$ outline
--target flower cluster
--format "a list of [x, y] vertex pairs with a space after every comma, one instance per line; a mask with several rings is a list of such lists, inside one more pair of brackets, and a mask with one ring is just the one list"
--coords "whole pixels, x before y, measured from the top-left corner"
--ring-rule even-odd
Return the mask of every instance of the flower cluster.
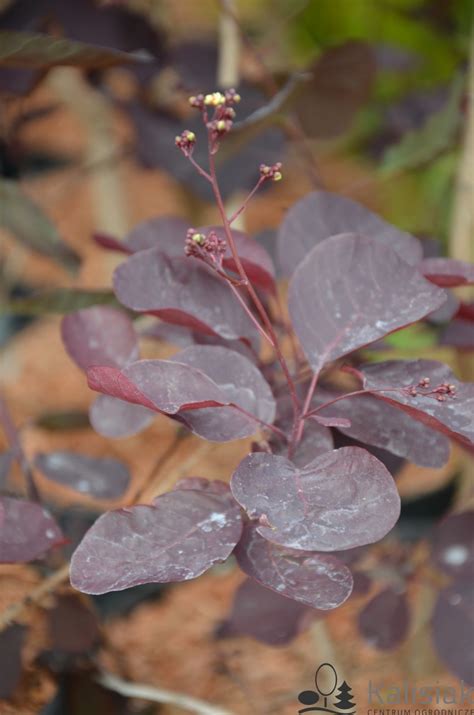
[[[206, 126], [210, 133], [211, 140], [216, 141], [231, 130], [235, 116], [234, 105], [241, 101], [240, 95], [233, 89], [228, 89], [224, 93], [218, 92], [214, 92], [206, 95], [202, 94], [190, 97], [189, 102], [191, 106], [202, 111]], [[208, 110], [214, 110], [211, 117], [208, 116]]]
[[196, 136], [193, 131], [188, 130], [184, 130], [181, 134], [175, 137], [175, 144], [183, 153], [187, 157], [191, 155], [195, 145], [196, 141]]
[[185, 255], [202, 259], [213, 264], [221, 264], [223, 256], [227, 249], [227, 244], [225, 240], [217, 235], [216, 231], [210, 231], [207, 235], [197, 232], [195, 228], [191, 228], [187, 231], [185, 243]]
[[265, 180], [281, 181], [282, 177], [281, 169], [282, 165], [280, 161], [270, 166], [265, 164], [261, 164], [259, 168], [260, 176]]
[[446, 401], [449, 397], [453, 398], [456, 396], [457, 390], [456, 385], [444, 382], [431, 389], [431, 381], [429, 377], [422, 377], [419, 381], [417, 385], [413, 385], [407, 388], [406, 391], [411, 397], [424, 396], [434, 397], [437, 401], [442, 402]]

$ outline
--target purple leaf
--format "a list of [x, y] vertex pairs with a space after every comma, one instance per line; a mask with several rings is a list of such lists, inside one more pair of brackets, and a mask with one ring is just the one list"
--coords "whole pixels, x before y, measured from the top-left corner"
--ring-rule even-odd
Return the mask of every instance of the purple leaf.
[[446, 666], [451, 671], [466, 684], [474, 687], [474, 650], [472, 646], [474, 639], [474, 584], [471, 573], [455, 580], [440, 592], [434, 610], [432, 620], [433, 638], [434, 644], [440, 658]]
[[97, 498], [106, 499], [114, 499], [119, 497], [127, 490], [130, 480], [130, 474], [128, 468], [120, 461], [110, 458], [93, 458], [88, 456], [65, 451], [60, 451], [47, 454], [38, 454], [35, 459], [35, 466], [50, 480], [73, 489], [83, 494]]
[[473, 573], [474, 569], [474, 510], [467, 510], [447, 517], [437, 526], [431, 540], [431, 548], [432, 558], [441, 570], [453, 576], [468, 575]]
[[0, 454], [0, 488], [4, 488], [5, 484], [7, 480], [14, 460], [13, 452], [10, 450], [4, 452]]
[[114, 397], [106, 395], [99, 395], [90, 407], [89, 414], [90, 422], [95, 431], [105, 437], [114, 438], [128, 437], [136, 434], [147, 428], [156, 416], [156, 412], [149, 409], [138, 404], [133, 404]]
[[392, 250], [378, 241], [353, 234], [334, 236], [312, 250], [294, 273], [289, 288], [289, 309], [294, 329], [315, 372], [319, 372], [325, 364], [373, 342], [402, 327], [415, 322], [440, 306], [446, 298], [445, 293], [421, 277], [415, 267], [411, 267]]
[[358, 623], [359, 629], [363, 637], [375, 648], [381, 650], [393, 650], [404, 641], [408, 634], [410, 622], [410, 615], [408, 603], [405, 594], [400, 594], [389, 587], [381, 591], [368, 602], [359, 614]]
[[441, 334], [440, 339], [440, 344], [452, 346], [462, 350], [470, 350], [474, 349], [474, 322], [470, 320], [459, 319], [457, 318], [447, 325]]
[[[474, 422], [472, 418], [474, 407], [474, 383], [462, 383], [456, 379], [448, 366], [433, 360], [416, 360], [412, 361], [395, 360], [361, 367], [357, 372], [366, 389], [381, 390], [374, 395], [378, 398], [390, 403], [431, 428], [442, 432], [468, 445], [472, 445], [474, 441]], [[439, 394], [432, 391], [445, 384], [454, 386], [454, 394]], [[425, 377], [430, 380], [430, 386], [421, 389], [417, 383]], [[389, 385], [391, 389], [399, 386], [400, 390], [384, 391]], [[417, 395], [409, 394], [412, 387]]]
[[368, 594], [370, 590], [372, 584], [372, 580], [365, 572], [359, 571], [352, 572], [353, 580], [353, 588], [352, 595], [357, 596], [363, 596]]
[[183, 257], [169, 258], [161, 252], [159, 248], [144, 250], [130, 257], [116, 269], [114, 276], [114, 289], [119, 301], [132, 310], [154, 314], [168, 322], [189, 327], [210, 334], [215, 334], [230, 340], [244, 338], [250, 341], [257, 340], [256, 330], [241, 306], [236, 300], [229, 286], [196, 259]]
[[51, 647], [55, 655], [79, 655], [90, 656], [92, 651], [100, 641], [100, 630], [97, 616], [78, 594], [61, 594], [57, 599], [55, 607], [48, 611], [48, 625]]
[[114, 237], [109, 234], [106, 234], [102, 232], [95, 232], [92, 237], [96, 244], [105, 249], [115, 251], [129, 255], [130, 251], [125, 241]]
[[0, 521], [0, 563], [25, 563], [40, 558], [51, 549], [64, 541], [63, 534], [50, 514], [37, 503], [6, 497], [0, 497], [0, 510], [2, 514]]
[[230, 554], [240, 538], [242, 527], [240, 511], [236, 505], [231, 505], [228, 500], [217, 495], [193, 490], [178, 490], [163, 495], [155, 500], [155, 506], [141, 505], [109, 512], [102, 515], [86, 534], [71, 560], [71, 582], [74, 587], [85, 593], [97, 594], [125, 589], [139, 584], [183, 581], [198, 577], [216, 563], [224, 561]]
[[444, 287], [454, 287], [462, 285], [474, 284], [474, 265], [463, 261], [454, 259], [433, 257], [434, 258], [426, 258], [421, 262], [420, 269], [424, 276], [429, 280], [439, 286]]
[[239, 340], [226, 340], [216, 335], [208, 335], [198, 332], [194, 332], [189, 328], [182, 326], [173, 325], [156, 321], [156, 323], [142, 331], [142, 336], [170, 343], [181, 348], [188, 347], [192, 345], [217, 345], [228, 348], [245, 356], [255, 363], [256, 355], [247, 344]]
[[190, 224], [182, 218], [169, 216], [166, 216], [149, 219], [138, 224], [127, 236], [124, 242], [130, 254], [135, 253], [152, 248], [157, 247], [170, 258], [173, 257], [182, 257], [184, 253], [186, 234]]
[[[312, 420], [308, 420], [305, 425], [302, 437], [296, 449], [291, 456], [291, 461], [299, 467], [303, 467], [310, 463], [317, 457], [334, 449], [334, 445], [331, 431], [326, 427]], [[288, 451], [288, 447], [286, 443], [272, 439], [270, 443], [274, 454], [286, 456]], [[282, 426], [279, 421], [278, 426]]]
[[91, 367], [87, 372], [89, 386], [98, 392], [168, 414], [174, 414], [181, 410], [229, 404], [230, 400], [208, 376], [198, 369], [172, 360], [139, 360], [120, 370], [109, 367]]
[[280, 547], [263, 538], [258, 532], [255, 524], [248, 524], [244, 529], [243, 535], [234, 552], [240, 567], [247, 575], [255, 579], [264, 586], [280, 594], [314, 608], [322, 610], [329, 610], [339, 607], [351, 594], [353, 584], [352, 575], [348, 568], [334, 557], [319, 553], [297, 551]]
[[347, 447], [326, 453], [303, 468], [299, 468], [283, 457], [261, 453], [250, 454], [241, 462], [232, 476], [231, 487], [233, 495], [252, 518], [261, 518], [259, 533], [267, 539], [283, 546], [303, 550], [333, 551], [352, 548], [377, 541], [387, 534], [397, 521], [400, 510], [400, 499], [391, 475], [383, 464], [365, 450], [357, 447]]
[[312, 419], [313, 419], [320, 424], [327, 427], [345, 428], [349, 428], [351, 426], [351, 422], [348, 418], [339, 416], [324, 416], [320, 414], [312, 415]]
[[219, 480], [210, 480], [200, 477], [188, 477], [180, 480], [175, 484], [174, 489], [177, 490], [195, 490], [229, 497], [233, 500], [229, 484]]
[[427, 318], [428, 322], [435, 325], [444, 324], [451, 320], [458, 312], [460, 308], [460, 301], [451, 290], [445, 288], [445, 291], [447, 298], [446, 302], [439, 308], [432, 313]]
[[86, 370], [94, 365], [121, 367], [139, 358], [138, 340], [132, 321], [123, 311], [107, 306], [95, 306], [69, 314], [63, 318], [61, 326], [62, 339], [68, 354], [81, 369]]
[[20, 681], [22, 670], [22, 658], [21, 656], [24, 643], [28, 630], [26, 626], [14, 623], [3, 630], [0, 634], [0, 699], [4, 700], [10, 698], [13, 694]]
[[[363, 206], [349, 199], [332, 193], [319, 191], [311, 193], [295, 203], [287, 213], [279, 231], [277, 239], [279, 262], [285, 274], [290, 276], [300, 263], [315, 246], [329, 237], [345, 233], [356, 233], [378, 241], [396, 251], [400, 258], [412, 265], [417, 265], [422, 258], [422, 247], [417, 239], [386, 222]], [[341, 270], [336, 273], [342, 274]]]
[[[349, 425], [335, 425], [346, 435], [369, 445], [379, 447], [422, 466], [437, 468], [441, 467], [448, 461], [450, 450], [448, 439], [400, 410], [369, 395], [352, 397], [338, 402], [322, 411], [324, 415], [333, 415], [338, 418], [348, 418]], [[326, 398], [331, 399], [329, 394]]]
[[229, 618], [219, 627], [219, 636], [224, 637], [247, 635], [269, 645], [285, 645], [295, 638], [309, 623], [308, 615], [315, 612], [302, 604], [280, 595], [249, 578], [244, 581], [237, 589]]
[[[245, 357], [228, 348], [217, 346], [191, 346], [173, 356], [172, 360], [188, 365], [194, 370], [199, 370], [209, 377], [220, 390], [226, 403], [236, 405], [260, 420], [271, 424], [275, 416], [275, 402], [269, 386], [256, 366]], [[224, 441], [243, 438], [252, 434], [259, 428], [259, 424], [249, 416], [241, 413], [234, 406], [216, 408], [199, 409], [184, 413], [180, 412], [180, 416], [190, 429], [204, 438], [213, 441]]]

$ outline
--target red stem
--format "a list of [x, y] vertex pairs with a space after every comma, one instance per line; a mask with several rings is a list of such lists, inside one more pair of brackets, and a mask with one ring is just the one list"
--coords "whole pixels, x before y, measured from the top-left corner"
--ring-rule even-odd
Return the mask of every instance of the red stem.
[[249, 202], [253, 197], [256, 193], [264, 181], [266, 177], [261, 176], [255, 186], [245, 199], [242, 205], [228, 220], [230, 226], [241, 214], [246, 209]]
[[360, 390], [342, 394], [335, 398], [321, 405], [307, 413], [305, 411], [302, 416], [302, 419], [306, 419], [316, 414], [325, 408], [343, 399], [366, 394], [375, 394], [375, 393], [391, 391], [400, 392], [400, 387], [397, 388], [393, 387], [386, 387], [388, 388], [369, 389], [365, 388]]

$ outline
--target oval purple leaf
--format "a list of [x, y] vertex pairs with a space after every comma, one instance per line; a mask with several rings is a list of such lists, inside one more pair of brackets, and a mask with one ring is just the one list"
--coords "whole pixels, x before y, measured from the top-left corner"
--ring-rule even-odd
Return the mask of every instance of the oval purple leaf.
[[[349, 419], [349, 425], [335, 425], [346, 435], [367, 444], [379, 447], [422, 466], [437, 468], [441, 467], [448, 461], [450, 450], [449, 442], [447, 438], [392, 406], [369, 395], [352, 397], [335, 403], [318, 414]], [[324, 395], [324, 402], [338, 395]]]
[[132, 436], [147, 428], [156, 416], [156, 412], [137, 404], [129, 403], [117, 398], [106, 395], [99, 395], [89, 409], [89, 416], [90, 422], [95, 431], [103, 436], [111, 438], [118, 438]]
[[460, 260], [445, 258], [431, 257], [433, 258], [426, 258], [421, 262], [420, 269], [424, 276], [429, 280], [439, 286], [444, 287], [453, 287], [472, 284], [474, 283], [474, 265]]
[[124, 242], [129, 252], [134, 253], [152, 248], [157, 247], [169, 257], [180, 256], [184, 256], [185, 236], [190, 224], [180, 217], [164, 216], [146, 220], [138, 224], [126, 237]]
[[247, 635], [269, 645], [285, 645], [295, 638], [310, 623], [309, 614], [314, 615], [314, 610], [310, 609], [302, 604], [287, 598], [269, 589], [262, 586], [253, 579], [247, 578], [237, 589], [229, 618], [220, 626], [218, 636], [225, 637]]
[[422, 258], [422, 250], [420, 242], [414, 237], [396, 228], [363, 206], [350, 199], [328, 192], [312, 192], [295, 203], [287, 213], [279, 231], [277, 239], [279, 262], [286, 275], [290, 276], [299, 264], [316, 245], [328, 238], [335, 235], [352, 232], [374, 239], [396, 251], [400, 258], [412, 265], [417, 265]]
[[[332, 237], [312, 250], [297, 268], [289, 285], [289, 310], [294, 329], [315, 372], [319, 372], [325, 364], [373, 342], [402, 327], [417, 321], [439, 307], [446, 299], [446, 293], [421, 277], [416, 268], [409, 265], [393, 250], [379, 241], [354, 234], [345, 234]], [[308, 315], [315, 316], [309, 321]]]
[[0, 497], [0, 507], [2, 514], [0, 521], [0, 563], [26, 563], [42, 557], [52, 548], [64, 542], [64, 537], [59, 527], [53, 518], [43, 507], [36, 503], [8, 497]]
[[89, 387], [98, 392], [168, 414], [174, 414], [181, 410], [229, 404], [229, 400], [214, 382], [200, 370], [178, 362], [169, 360], [140, 360], [125, 367], [122, 371], [108, 367], [94, 367], [87, 371]]
[[196, 578], [216, 563], [224, 561], [230, 554], [241, 536], [242, 524], [239, 508], [218, 495], [192, 490], [178, 490], [163, 495], [155, 500], [154, 506], [141, 505], [109, 512], [102, 515], [86, 534], [71, 560], [71, 584], [84, 593], [97, 594], [121, 590], [140, 584], [182, 581]]
[[251, 435], [259, 429], [259, 423], [252, 419], [252, 415], [270, 425], [274, 421], [276, 405], [270, 387], [256, 366], [242, 355], [230, 349], [218, 346], [191, 346], [173, 356], [172, 360], [189, 366], [206, 374], [219, 388], [227, 403], [243, 409], [250, 415], [243, 414], [233, 406], [201, 409], [179, 414], [187, 426], [200, 436], [211, 441], [224, 441], [243, 438]]
[[126, 465], [116, 459], [108, 458], [97, 458], [65, 451], [59, 451], [46, 454], [38, 454], [35, 459], [35, 466], [49, 479], [57, 483], [68, 487], [88, 496], [105, 499], [114, 499], [119, 497], [127, 490], [130, 480], [130, 474]]
[[71, 313], [63, 318], [61, 326], [62, 339], [68, 354], [81, 369], [86, 370], [92, 366], [99, 365], [121, 367], [139, 358], [138, 338], [132, 322], [128, 316], [120, 310], [107, 306], [95, 306]]
[[391, 475], [383, 464], [365, 450], [357, 447], [348, 447], [326, 453], [301, 469], [283, 457], [261, 453], [250, 454], [240, 463], [231, 479], [232, 494], [252, 518], [260, 518], [259, 533], [268, 540], [289, 548], [304, 550], [332, 551], [352, 548], [377, 541], [387, 534], [397, 521], [400, 510], [400, 499]]
[[[299, 467], [303, 467], [310, 463], [317, 457], [334, 449], [334, 444], [331, 432], [327, 427], [312, 420], [306, 420], [302, 437], [297, 447], [294, 451], [291, 457], [291, 461]], [[273, 454], [286, 456], [288, 451], [288, 445], [280, 440], [270, 440]], [[278, 426], [283, 426], [279, 421]]]
[[218, 335], [229, 340], [244, 338], [251, 342], [258, 341], [256, 329], [232, 293], [228, 284], [196, 259], [183, 257], [168, 258], [159, 248], [153, 248], [138, 253], [130, 257], [115, 270], [114, 277], [114, 289], [118, 299], [124, 305], [134, 311], [152, 313], [167, 322], [186, 326], [205, 333]]
[[474, 686], [474, 650], [472, 646], [474, 639], [474, 583], [471, 574], [456, 580], [440, 592], [434, 611], [432, 619], [432, 632], [434, 644], [440, 658], [447, 668], [468, 685]]
[[[416, 360], [412, 361], [394, 360], [362, 367], [356, 372], [362, 380], [365, 388], [376, 390], [375, 396], [406, 412], [432, 429], [438, 430], [468, 445], [474, 444], [474, 421], [472, 417], [474, 410], [474, 383], [463, 383], [458, 380], [447, 365], [431, 360]], [[430, 381], [428, 387], [420, 387], [420, 381], [426, 378]], [[435, 391], [440, 389], [444, 390], [443, 385], [448, 386], [452, 394]]]
[[433, 534], [431, 541], [432, 558], [441, 570], [453, 576], [474, 573], [474, 510], [467, 510], [447, 517], [438, 525]]
[[408, 634], [410, 622], [410, 615], [408, 603], [405, 594], [399, 594], [391, 588], [386, 588], [373, 597], [365, 606], [360, 613], [358, 619], [359, 630], [368, 643], [379, 650], [391, 650], [397, 647], [404, 641]]
[[339, 607], [350, 595], [354, 584], [350, 570], [335, 557], [322, 554], [285, 549], [270, 542], [259, 534], [255, 524], [248, 524], [244, 529], [243, 535], [234, 552], [240, 567], [247, 575], [254, 578], [264, 586], [282, 595], [319, 610], [329, 610]]

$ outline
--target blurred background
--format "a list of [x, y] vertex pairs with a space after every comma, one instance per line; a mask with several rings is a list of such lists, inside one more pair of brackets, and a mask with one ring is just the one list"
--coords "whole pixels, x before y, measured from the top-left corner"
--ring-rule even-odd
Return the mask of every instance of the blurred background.
[[[59, 334], [60, 315], [90, 305], [114, 303], [110, 279], [121, 255], [104, 249], [93, 236], [124, 238], [138, 222], [155, 216], [176, 215], [197, 226], [219, 222], [206, 186], [176, 149], [173, 138], [196, 121], [186, 99], [195, 92], [237, 86], [243, 99], [238, 108], [238, 130], [227, 138], [219, 155], [219, 172], [227, 207], [238, 207], [258, 176], [259, 163], [283, 162], [283, 180], [256, 195], [240, 225], [272, 251], [275, 232], [290, 205], [310, 191], [324, 189], [355, 199], [397, 226], [422, 238], [425, 254], [473, 261], [473, 0], [121, 0], [0, 0], [0, 378], [5, 405], [20, 433], [26, 460], [57, 449], [119, 459], [131, 476], [118, 498], [99, 499], [51, 481], [35, 468], [39, 489], [71, 541], [62, 553], [64, 559], [102, 510], [167, 490], [179, 477], [197, 474], [225, 480], [248, 449], [249, 440], [216, 446], [191, 437], [177, 445], [174, 425], [160, 417], [142, 434], [113, 442], [98, 435], [89, 427], [87, 410], [92, 398], [83, 376], [65, 353]], [[438, 548], [454, 533], [472, 543], [472, 521], [447, 515], [473, 506], [471, 456], [454, 447], [448, 464], [441, 469], [423, 468], [386, 454], [403, 499], [402, 518], [396, 531], [379, 544], [351, 557], [357, 575], [355, 593], [344, 606], [324, 617], [296, 623], [250, 592], [246, 623], [231, 604], [243, 577], [230, 563], [190, 583], [164, 587], [152, 585], [92, 599], [73, 592], [63, 574], [41, 591], [41, 584], [61, 568], [61, 561], [0, 567], [0, 713], [59, 715], [182, 713], [182, 707], [129, 697], [97, 683], [97, 672], [110, 671], [123, 679], [198, 697], [230, 713], [297, 713], [297, 692], [314, 687], [314, 671], [321, 662], [330, 661], [349, 683], [359, 711], [366, 711], [368, 680], [387, 687], [408, 680], [420, 686], [456, 687], [473, 677], [472, 648], [466, 630], [473, 606], [461, 617], [439, 595], [447, 576], [435, 568]], [[460, 379], [473, 380], [474, 306], [471, 289], [455, 289], [442, 313], [389, 337], [379, 348], [384, 357], [440, 359], [450, 365]], [[8, 495], [21, 483], [20, 469], [11, 463], [6, 436], [0, 432], [0, 487]], [[144, 356], [170, 356], [177, 346], [151, 339], [143, 341]], [[48, 42], [27, 42], [25, 33], [42, 33]], [[268, 628], [269, 613], [282, 629]], [[413, 713], [420, 703], [402, 705]]]

